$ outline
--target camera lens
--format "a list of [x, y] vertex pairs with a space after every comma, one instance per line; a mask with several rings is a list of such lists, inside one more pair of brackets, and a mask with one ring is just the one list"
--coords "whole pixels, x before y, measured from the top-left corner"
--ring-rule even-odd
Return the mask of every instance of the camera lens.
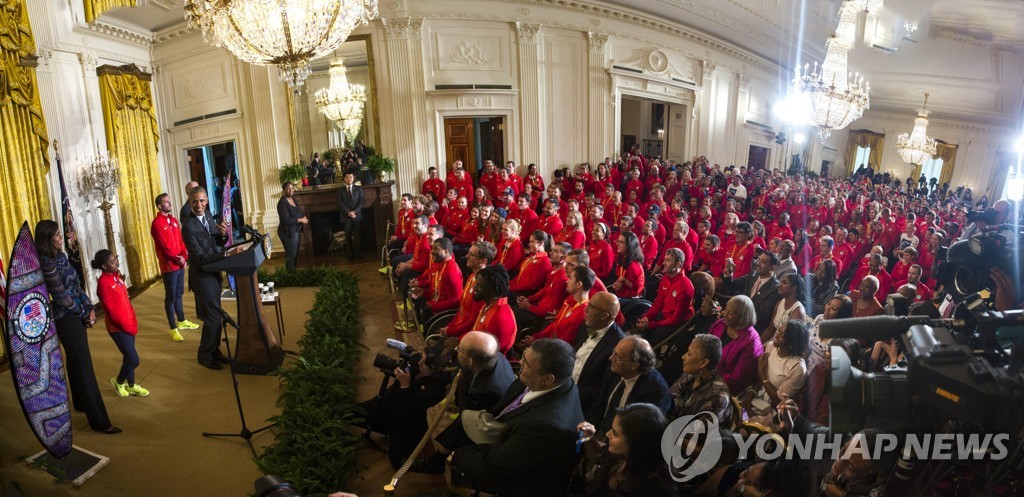
[[301, 494], [289, 483], [279, 476], [275, 475], [264, 475], [255, 481], [255, 497], [301, 497]]
[[399, 367], [402, 362], [382, 353], [377, 353], [372, 366], [383, 371], [390, 372]]

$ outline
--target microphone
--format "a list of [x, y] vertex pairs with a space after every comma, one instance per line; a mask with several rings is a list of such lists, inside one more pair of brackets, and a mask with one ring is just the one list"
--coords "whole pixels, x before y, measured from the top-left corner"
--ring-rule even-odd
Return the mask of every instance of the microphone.
[[216, 309], [220, 314], [223, 320], [229, 324], [237, 330], [239, 330], [239, 326], [230, 315], [219, 306], [216, 306]]
[[263, 235], [250, 225], [245, 225], [240, 229], [243, 233], [248, 235], [254, 239], [258, 239], [263, 237]]
[[402, 352], [412, 351], [410, 347], [405, 343], [401, 341], [395, 339], [388, 338], [386, 341], [386, 347], [395, 350]]
[[915, 325], [920, 325], [956, 327], [959, 320], [943, 319], [932, 319], [925, 316], [905, 316], [901, 317], [889, 316], [868, 317], [828, 320], [822, 321], [819, 326], [819, 336], [826, 339], [845, 338], [863, 339], [873, 341], [884, 340], [901, 335]]

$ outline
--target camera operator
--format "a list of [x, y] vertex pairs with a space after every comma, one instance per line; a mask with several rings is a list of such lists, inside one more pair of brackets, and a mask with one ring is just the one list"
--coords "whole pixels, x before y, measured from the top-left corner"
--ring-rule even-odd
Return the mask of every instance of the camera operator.
[[[487, 409], [498, 401], [515, 379], [515, 375], [507, 359], [499, 352], [497, 339], [488, 333], [479, 331], [471, 331], [462, 338], [458, 346], [458, 364], [464, 374], [457, 387], [454, 402], [459, 411]], [[473, 443], [466, 435], [462, 428], [461, 419], [456, 419], [448, 427], [435, 438], [437, 449], [432, 455], [418, 460], [410, 469], [415, 472], [443, 474], [445, 470], [444, 462], [452, 450]]]
[[1007, 200], [999, 200], [993, 204], [992, 208], [977, 212], [972, 212], [968, 214], [968, 220], [973, 222], [965, 228], [959, 238], [962, 239], [968, 239], [975, 235], [980, 234], [985, 228], [1006, 223], [1009, 217], [1011, 206]]
[[428, 425], [426, 413], [428, 408], [438, 403], [445, 397], [449, 376], [442, 371], [445, 362], [441, 355], [428, 351], [419, 362], [409, 364], [406, 368], [399, 367], [384, 373], [394, 378], [395, 382], [380, 395], [359, 405], [367, 412], [365, 425], [370, 431], [389, 435], [388, 458], [394, 468], [399, 468], [413, 451], [415, 447], [426, 432]]
[[[897, 455], [894, 451], [883, 451], [882, 456], [876, 460], [864, 459], [863, 453], [874, 454], [879, 452], [875, 447], [880, 443], [879, 436], [882, 432], [876, 429], [867, 428], [859, 431], [846, 441], [838, 452], [840, 457], [836, 459], [821, 478], [819, 492], [815, 494], [820, 497], [881, 497], [884, 493], [889, 472], [895, 467]], [[829, 428], [811, 423], [801, 416], [794, 400], [782, 393], [782, 401], [778, 406], [779, 416], [783, 433], [828, 435]], [[858, 443], [859, 450], [847, 450], [852, 443]]]

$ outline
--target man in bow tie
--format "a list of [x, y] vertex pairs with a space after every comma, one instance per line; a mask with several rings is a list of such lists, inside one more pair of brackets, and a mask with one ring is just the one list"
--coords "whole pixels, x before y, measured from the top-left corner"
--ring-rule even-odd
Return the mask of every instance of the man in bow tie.
[[597, 292], [590, 300], [585, 312], [584, 322], [577, 335], [574, 345], [576, 359], [572, 376], [577, 383], [580, 393], [581, 405], [586, 413], [597, 400], [606, 379], [610, 374], [610, 357], [616, 345], [626, 335], [614, 321], [619, 312], [619, 302], [616, 296], [608, 292]]

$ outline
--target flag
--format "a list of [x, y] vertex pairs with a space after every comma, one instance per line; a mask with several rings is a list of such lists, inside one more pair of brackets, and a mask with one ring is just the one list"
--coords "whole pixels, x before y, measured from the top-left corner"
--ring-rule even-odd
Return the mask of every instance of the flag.
[[227, 229], [227, 246], [233, 245], [232, 207], [231, 206], [231, 192], [232, 186], [231, 175], [231, 171], [229, 171], [223, 188], [222, 197], [222, 210], [221, 215], [222, 223], [226, 225]]
[[71, 264], [76, 270], [78, 274], [81, 287], [86, 288], [80, 248], [69, 198], [62, 171], [60, 155], [58, 152], [55, 157], [56, 161], [57, 173], [59, 180], [62, 210], [62, 226], [64, 237], [64, 246], [65, 252]]

